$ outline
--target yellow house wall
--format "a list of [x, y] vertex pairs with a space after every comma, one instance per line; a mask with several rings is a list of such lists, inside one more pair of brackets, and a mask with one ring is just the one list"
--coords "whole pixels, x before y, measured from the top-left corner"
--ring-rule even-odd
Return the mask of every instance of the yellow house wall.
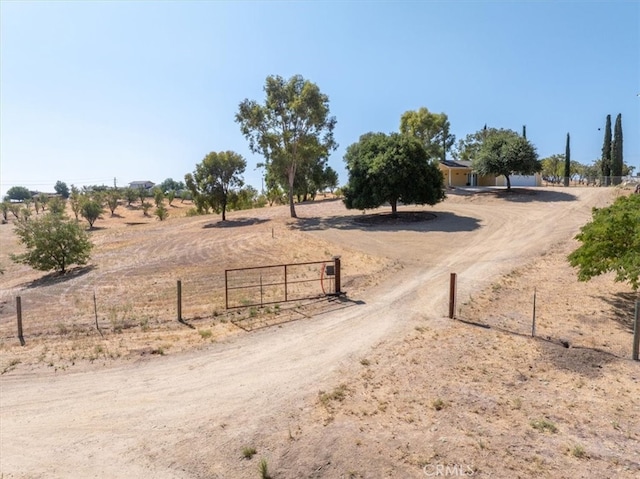
[[463, 169], [451, 169], [443, 165], [439, 165], [440, 169], [443, 175], [445, 184], [448, 186], [466, 186], [468, 179], [468, 175], [471, 170]]

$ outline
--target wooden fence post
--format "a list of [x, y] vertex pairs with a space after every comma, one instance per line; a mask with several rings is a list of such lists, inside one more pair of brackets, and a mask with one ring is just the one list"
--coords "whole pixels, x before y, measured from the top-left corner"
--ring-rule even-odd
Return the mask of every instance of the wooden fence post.
[[635, 307], [634, 328], [633, 349], [632, 358], [637, 361], [639, 360], [640, 348], [640, 301], [636, 301]]
[[532, 330], [532, 334], [531, 332], [532, 337], [535, 337], [536, 331], [536, 289], [534, 286], [533, 305], [533, 309]]
[[449, 306], [449, 318], [452, 319], [455, 317], [455, 305], [456, 287], [457, 273], [451, 273], [450, 278], [450, 283]]
[[340, 265], [341, 263], [340, 256], [334, 256], [334, 282], [335, 294], [340, 296], [341, 292], [341, 278]]
[[178, 322], [183, 322], [182, 317], [182, 295], [181, 280], [177, 280], [177, 318]]
[[23, 334], [22, 318], [21, 297], [17, 295], [16, 300], [17, 320], [18, 336], [21, 346], [25, 346], [25, 342]]

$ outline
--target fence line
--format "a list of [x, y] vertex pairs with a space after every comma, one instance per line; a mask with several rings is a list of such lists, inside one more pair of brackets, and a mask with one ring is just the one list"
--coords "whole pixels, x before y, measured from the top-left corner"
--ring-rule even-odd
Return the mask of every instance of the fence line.
[[[456, 319], [523, 336], [532, 336], [553, 341], [566, 347], [587, 348], [607, 351], [616, 356], [623, 358], [630, 358], [635, 355], [634, 348], [640, 349], [640, 320], [637, 319], [639, 306], [636, 311], [636, 320], [630, 314], [627, 320], [616, 321], [592, 316], [576, 314], [572, 321], [562, 322], [554, 311], [544, 309], [545, 303], [544, 296], [536, 286], [531, 291], [530, 301], [518, 300], [510, 311], [490, 313], [477, 320], [473, 318], [474, 314], [469, 311], [472, 306], [473, 301], [471, 297], [465, 299], [464, 305], [456, 313]], [[604, 324], [609, 327], [603, 329]], [[453, 278], [451, 284], [455, 284]], [[567, 315], [572, 314], [567, 311]]]

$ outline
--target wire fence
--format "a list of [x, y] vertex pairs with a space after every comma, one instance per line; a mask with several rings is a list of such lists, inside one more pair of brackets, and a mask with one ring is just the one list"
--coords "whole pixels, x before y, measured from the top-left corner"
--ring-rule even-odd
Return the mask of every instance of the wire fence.
[[598, 314], [576, 308], [569, 311], [565, 309], [555, 310], [547, 304], [545, 296], [532, 287], [528, 300], [520, 297], [510, 297], [508, 293], [501, 295], [498, 291], [496, 296], [500, 295], [500, 299], [495, 298], [490, 301], [508, 302], [511, 306], [508, 310], [497, 308], [489, 314], [484, 314], [479, 319], [474, 312], [472, 305], [473, 300], [468, 301], [459, 307], [455, 314], [457, 319], [522, 336], [532, 336], [553, 342], [568, 348], [584, 348], [603, 351], [621, 358], [631, 358], [633, 352], [634, 330], [634, 308], [636, 296], [632, 294], [627, 297], [617, 298], [615, 306], [608, 312], [602, 311]]
[[[572, 176], [567, 183], [569, 187], [584, 186], [602, 187], [619, 186], [635, 186], [640, 184], [640, 177], [626, 176]], [[565, 182], [565, 178], [560, 176], [545, 176], [542, 177], [542, 182], [543, 186], [564, 186]]]
[[[55, 281], [34, 287], [0, 291], [0, 341], [14, 341], [16, 337], [17, 307], [17, 297], [21, 299], [23, 333], [25, 337], [35, 337], [73, 334], [97, 334], [99, 330], [117, 332], [133, 328], [146, 329], [177, 321], [178, 294], [176, 278], [157, 276], [140, 279], [140, 286], [133, 291], [124, 284], [113, 281], [93, 281], [89, 284], [81, 284], [77, 281]], [[213, 276], [182, 279], [182, 317], [190, 321], [218, 315], [224, 311], [224, 279]]]
[[91, 268], [78, 269], [60, 278], [49, 276], [24, 287], [0, 290], [0, 343], [17, 341], [18, 301], [19, 297], [23, 337], [28, 338], [101, 334], [101, 332], [118, 333], [136, 328], [143, 330], [165, 328], [171, 323], [193, 321], [227, 315], [234, 321], [239, 315], [226, 312], [230, 308], [245, 308], [290, 301], [321, 298], [335, 292], [335, 273], [339, 258], [325, 261], [230, 270], [223, 274], [219, 271], [179, 279], [164, 270], [145, 274], [119, 282], [108, 275], [90, 276]]

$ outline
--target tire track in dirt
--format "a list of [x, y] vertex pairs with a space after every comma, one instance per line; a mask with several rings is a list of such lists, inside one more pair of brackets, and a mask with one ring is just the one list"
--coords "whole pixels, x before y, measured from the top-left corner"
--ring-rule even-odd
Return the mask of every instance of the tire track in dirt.
[[[211, 476], [201, 471], [225, 471], [213, 477], [256, 477], [238, 458], [238, 444], [257, 431], [282, 426], [296, 406], [303, 407], [325, 383], [335, 384], [340, 368], [363, 356], [373, 345], [412, 327], [418, 319], [441, 317], [447, 304], [445, 285], [452, 268], [476, 288], [486, 285], [501, 272], [518, 265], [520, 255], [531, 256], [553, 244], [555, 240], [581, 224], [583, 216], [588, 214], [597, 193], [578, 192], [582, 196], [575, 204], [564, 204], [558, 217], [568, 223], [559, 229], [555, 224], [557, 218], [535, 212], [541, 205], [507, 205], [499, 211], [480, 204], [453, 203], [438, 205], [436, 212], [455, 211], [456, 215], [442, 215], [442, 220], [401, 232], [380, 228], [376, 232], [355, 229], [313, 231], [310, 236], [333, 241], [372, 255], [381, 255], [402, 262], [404, 269], [357, 298], [361, 304], [280, 327], [258, 331], [201, 351], [157, 359], [157, 361], [121, 366], [97, 372], [27, 378], [18, 375], [3, 379], [2, 429], [0, 433], [4, 473], [67, 478], [69, 476], [133, 477], [143, 469], [148, 476], [182, 478]], [[468, 222], [461, 217], [476, 218], [477, 226], [469, 229]], [[456, 230], [456, 225], [467, 222], [467, 227]]]

